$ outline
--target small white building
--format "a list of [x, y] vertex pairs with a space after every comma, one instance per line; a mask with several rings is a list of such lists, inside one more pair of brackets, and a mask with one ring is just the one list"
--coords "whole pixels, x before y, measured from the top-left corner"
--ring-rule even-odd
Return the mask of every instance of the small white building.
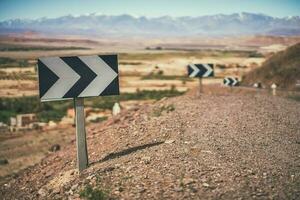
[[37, 119], [36, 114], [32, 113], [28, 113], [30, 114], [19, 114], [15, 117], [11, 117], [10, 120], [10, 130], [11, 132], [21, 130], [25, 130], [34, 129], [32, 128], [37, 126], [32, 124], [37, 122]]

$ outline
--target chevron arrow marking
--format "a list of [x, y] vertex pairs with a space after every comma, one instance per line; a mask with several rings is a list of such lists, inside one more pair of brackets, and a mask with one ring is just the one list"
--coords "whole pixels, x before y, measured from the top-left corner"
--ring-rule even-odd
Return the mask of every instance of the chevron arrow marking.
[[92, 69], [83, 62], [81, 61], [79, 57], [62, 57], [61, 59], [77, 73], [80, 77], [80, 78], [64, 96], [63, 98], [67, 98], [78, 97], [81, 92], [94, 80], [97, 75]]
[[210, 65], [206, 64], [202, 64], [207, 70], [203, 75], [203, 77], [207, 77], [210, 76], [210, 75], [213, 71], [212, 67]]
[[40, 97], [42, 101], [58, 100], [61, 99], [83, 97], [117, 95], [119, 94], [118, 65], [117, 55], [101, 55], [103, 56], [94, 55], [92, 56], [83, 56], [61, 57], [54, 57], [40, 58], [38, 61], [39, 87], [40, 91]]
[[94, 96], [96, 92], [96, 94], [100, 95], [105, 89], [118, 75], [113, 69], [109, 66], [98, 56], [80, 56], [79, 58], [89, 67], [97, 74], [96, 78], [80, 93], [79, 97], [90, 96]]
[[231, 78], [227, 78], [227, 82], [228, 84], [226, 85], [230, 86], [232, 82], [231, 83]]
[[233, 81], [232, 85], [234, 86], [237, 85], [238, 81], [238, 80], [234, 78], [232, 79]]
[[62, 98], [71, 88], [80, 78], [80, 76], [64, 62], [61, 58], [57, 57], [49, 57], [47, 58], [43, 58], [39, 59], [42, 63], [48, 67], [53, 73], [57, 75], [59, 79], [55, 82], [41, 98], [41, 100]]
[[226, 79], [225, 77], [223, 81], [224, 85], [230, 86], [234, 86], [237, 85], [238, 81], [236, 78], [228, 77], [226, 77]]
[[229, 82], [229, 84], [231, 87], [233, 83], [233, 79], [232, 78], [228, 78]]
[[188, 76], [190, 77], [194, 77], [200, 72], [199, 68], [195, 65], [194, 64], [190, 64], [190, 66], [193, 70], [193, 72]]
[[189, 64], [188, 67], [188, 71], [189, 77], [209, 77], [214, 75], [213, 72], [213, 68], [212, 64]]
[[228, 85], [228, 78], [224, 78], [223, 83], [225, 84], [223, 85]]

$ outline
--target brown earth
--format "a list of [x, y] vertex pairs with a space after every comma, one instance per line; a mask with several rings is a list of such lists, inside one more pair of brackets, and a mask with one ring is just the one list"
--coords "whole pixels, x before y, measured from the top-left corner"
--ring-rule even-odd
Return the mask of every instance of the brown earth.
[[79, 198], [79, 193], [90, 185], [93, 189], [88, 192], [98, 195], [100, 191], [106, 192], [109, 198], [114, 199], [297, 199], [300, 195], [300, 108], [299, 102], [279, 97], [275, 97], [256, 92], [246, 92], [241, 89], [228, 89], [216, 87], [197, 98], [194, 91], [184, 96], [161, 100], [153, 105], [148, 105], [125, 111], [103, 123], [91, 125], [87, 128], [87, 138], [90, 163], [90, 167], [79, 175], [75, 169], [76, 163], [75, 140], [62, 151], [51, 154], [40, 163], [26, 170], [16, 177], [0, 187], [2, 199], [74, 199]]
[[0, 184], [4, 182], [12, 176], [16, 175], [21, 170], [38, 163], [50, 152], [49, 150], [53, 144], [59, 144], [61, 149], [64, 149], [67, 143], [70, 143], [71, 140], [75, 138], [74, 128], [70, 126], [72, 125], [67, 126], [65, 125], [46, 130], [42, 132], [38, 130], [12, 133], [0, 133], [0, 159], [7, 159], [9, 163], [5, 165], [0, 166]]
[[270, 87], [273, 83], [277, 84], [281, 88], [292, 90], [300, 90], [300, 87], [296, 85], [300, 80], [300, 43], [296, 43], [298, 44], [292, 46], [288, 48], [284, 51], [279, 52], [268, 59], [262, 64], [262, 66], [251, 71], [243, 77], [243, 84], [248, 85], [252, 85], [257, 82], [260, 82], [267, 87]]

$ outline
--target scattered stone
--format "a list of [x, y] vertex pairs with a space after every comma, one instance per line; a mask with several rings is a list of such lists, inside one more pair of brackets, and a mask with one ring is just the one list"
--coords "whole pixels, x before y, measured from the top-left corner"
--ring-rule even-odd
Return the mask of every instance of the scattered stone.
[[45, 175], [45, 178], [49, 178], [52, 174], [52, 171], [47, 171]]
[[61, 188], [57, 187], [53, 189], [52, 193], [55, 194], [59, 194], [60, 193], [60, 189]]
[[183, 188], [181, 187], [176, 187], [173, 189], [177, 192], [182, 192], [183, 190]]
[[211, 154], [212, 152], [208, 150], [201, 150], [202, 153], [207, 153]]
[[204, 182], [202, 185], [205, 187], [210, 187], [210, 185], [209, 184]]
[[198, 190], [191, 185], [190, 184], [189, 188], [192, 193], [196, 193]]
[[175, 142], [175, 140], [167, 140], [163, 143], [167, 144], [171, 144]]
[[183, 181], [184, 186], [185, 185], [191, 184], [196, 182], [194, 179], [190, 178], [183, 178], [182, 183]]
[[117, 190], [113, 192], [115, 195], [119, 195], [120, 193], [121, 192]]
[[[127, 128], [120, 128], [119, 124], [113, 124], [103, 131], [92, 140], [88, 140], [91, 164], [88, 169], [78, 174], [76, 167], [76, 147], [71, 144], [58, 153], [48, 155], [42, 163], [26, 169], [24, 173], [9, 180], [11, 187], [1, 186], [0, 190], [3, 199], [72, 199], [79, 199], [82, 190], [91, 195], [106, 194], [108, 199], [200, 199], [251, 199], [253, 194], [257, 198], [265, 198], [297, 199], [297, 173], [290, 175], [297, 170], [297, 165], [285, 165], [292, 160], [299, 161], [300, 152], [293, 148], [285, 148], [289, 145], [295, 146], [296, 134], [289, 134], [289, 138], [281, 132], [295, 133], [299, 130], [300, 114], [299, 105], [291, 100], [282, 98], [256, 97], [246, 97], [241, 94], [237, 95], [232, 94], [217, 96], [202, 94], [201, 99], [193, 99], [188, 96], [171, 98], [165, 101], [164, 105], [175, 104], [176, 111], [157, 118], [146, 118], [152, 111], [153, 106], [141, 107], [139, 115], [129, 114], [134, 118], [132, 123], [120, 113], [121, 124], [128, 124]], [[93, 125], [95, 132], [101, 130], [104, 123]], [[279, 155], [280, 162], [269, 163]], [[109, 154], [113, 155], [106, 160], [100, 158]], [[285, 194], [282, 188], [289, 187]], [[267, 150], [268, 159], [264, 156]], [[285, 149], [284, 155], [280, 150]], [[290, 156], [284, 157], [287, 152]], [[274, 178], [276, 182], [269, 180]], [[53, 181], [48, 180], [53, 177]]]
[[146, 164], [150, 164], [151, 160], [151, 157], [147, 156], [145, 156], [140, 159]]
[[168, 100], [167, 99], [169, 98], [167, 97], [163, 97], [163, 98], [158, 101], [161, 102]]
[[78, 188], [78, 184], [74, 184], [71, 188], [72, 191], [74, 191]]
[[268, 174], [264, 172], [263, 175], [263, 177], [266, 177], [267, 175]]
[[46, 190], [42, 188], [38, 190], [38, 194], [42, 197], [45, 197], [47, 194]]
[[121, 166], [122, 165], [118, 163], [113, 166], [116, 168], [120, 168]]
[[91, 174], [93, 175], [90, 175], [85, 179], [89, 180], [93, 179], [95, 176], [96, 175]]
[[60, 146], [59, 144], [55, 144], [50, 147], [49, 151], [54, 152], [59, 151], [61, 147]]

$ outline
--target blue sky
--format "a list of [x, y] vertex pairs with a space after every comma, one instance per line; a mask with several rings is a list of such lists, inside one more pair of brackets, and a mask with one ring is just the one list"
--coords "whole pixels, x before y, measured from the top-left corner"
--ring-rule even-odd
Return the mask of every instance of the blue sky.
[[261, 13], [277, 17], [291, 16], [300, 15], [300, 0], [0, 0], [0, 20], [3, 20], [19, 18], [27, 18], [34, 19], [42, 17], [52, 18], [69, 14], [76, 15], [80, 15], [90, 13], [97, 13], [109, 15], [113, 15], [128, 14], [136, 16], [144, 16], [153, 17], [166, 15], [177, 16], [196, 16], [218, 14], [228, 14], [240, 12], [246, 12]]

